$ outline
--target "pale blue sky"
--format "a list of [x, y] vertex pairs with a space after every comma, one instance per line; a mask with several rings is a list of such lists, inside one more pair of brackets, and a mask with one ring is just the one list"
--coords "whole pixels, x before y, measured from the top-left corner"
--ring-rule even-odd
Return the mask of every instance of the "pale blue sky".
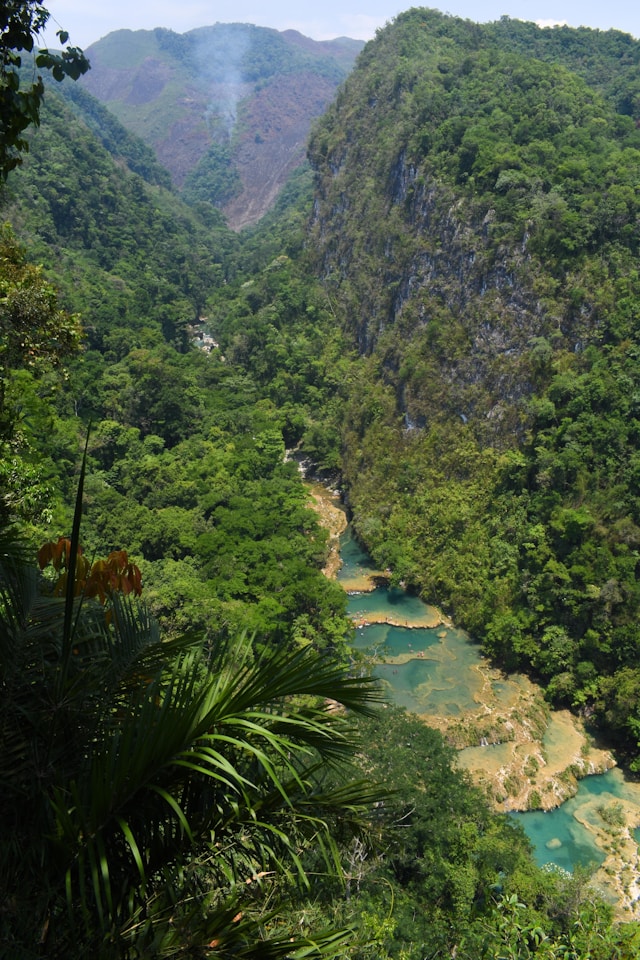
[[[148, 29], [158, 26], [169, 28], [179, 33], [218, 22], [245, 22], [282, 30], [292, 28], [317, 40], [345, 36], [366, 40], [371, 38], [377, 29], [401, 11], [422, 4], [395, 0], [320, 0], [311, 4], [300, 0], [269, 0], [265, 3], [257, 0], [48, 0], [43, 0], [56, 24], [68, 31], [72, 42], [85, 48], [108, 33], [121, 28]], [[582, 25], [602, 29], [617, 28], [640, 38], [640, 0], [505, 0], [447, 0], [441, 4], [424, 4], [458, 16], [481, 22], [499, 19], [502, 15], [539, 22], [565, 22], [572, 26]]]

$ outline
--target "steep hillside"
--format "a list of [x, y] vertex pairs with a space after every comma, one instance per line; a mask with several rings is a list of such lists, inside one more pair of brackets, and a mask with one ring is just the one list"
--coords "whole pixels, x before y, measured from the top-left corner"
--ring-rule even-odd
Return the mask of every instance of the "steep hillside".
[[[588, 511], [531, 517], [513, 498], [529, 451], [506, 457], [501, 500], [489, 435], [441, 412], [442, 432], [398, 420], [404, 407], [392, 377], [400, 374], [378, 352], [382, 335], [357, 316], [348, 280], [363, 252], [371, 255], [371, 304], [379, 300], [375, 244], [386, 223], [337, 219], [335, 229], [352, 232], [331, 241], [332, 221], [317, 203], [320, 255], [328, 270], [336, 249], [344, 277], [323, 288], [303, 254], [302, 224], [310, 201], [310, 169], [301, 167], [255, 230], [231, 232], [208, 202], [187, 207], [167, 186], [149, 150], [127, 136], [85, 93], [71, 107], [53, 93], [27, 157], [0, 193], [2, 215], [29, 246], [25, 254], [8, 228], [0, 230], [0, 521], [20, 519], [33, 543], [53, 539], [45, 553], [61, 559], [82, 449], [87, 444], [81, 536], [87, 559], [116, 551], [88, 578], [99, 587], [108, 617], [86, 589], [72, 618], [3, 534], [0, 618], [2, 620], [2, 813], [12, 843], [0, 845], [0, 954], [101, 959], [458, 957], [461, 960], [534, 952], [599, 960], [638, 956], [635, 925], [616, 925], [583, 876], [537, 869], [519, 827], [490, 811], [435, 729], [387, 706], [358, 722], [353, 708], [363, 681], [355, 677], [345, 592], [321, 574], [327, 539], [310, 507], [296, 464], [284, 451], [301, 443], [317, 464], [339, 466], [339, 425], [357, 526], [394, 571], [467, 607], [476, 587], [486, 590], [487, 610], [516, 605], [517, 571], [509, 564], [520, 546], [538, 556], [547, 533], [584, 535]], [[539, 409], [564, 423], [577, 401], [616, 401], [621, 371], [600, 383], [586, 375], [566, 379]], [[116, 593], [139, 582], [166, 640], [143, 651], [138, 641], [156, 640], [155, 624]], [[635, 358], [623, 320], [633, 315], [633, 280], [621, 251], [618, 276], [630, 283], [626, 313], [618, 313], [621, 362]], [[54, 363], [74, 349], [77, 322], [59, 311], [55, 284], [67, 309], [80, 312], [87, 338], [64, 373]], [[554, 492], [553, 431], [539, 432], [547, 476], [543, 490]], [[468, 243], [463, 190], [442, 176], [444, 196], [451, 197]], [[354, 785], [341, 764], [358, 725], [357, 778]], [[620, 850], [620, 810], [602, 805], [602, 820]], [[478, 577], [490, 546], [500, 595]], [[568, 655], [559, 632], [539, 648], [555, 657]], [[637, 618], [629, 602], [625, 640], [632, 656]], [[581, 352], [559, 353], [569, 371], [584, 370]], [[345, 185], [343, 204], [355, 203], [359, 187], [354, 174]], [[348, 668], [347, 714], [334, 709]], [[614, 609], [631, 579], [607, 586]], [[375, 194], [376, 167], [361, 170], [362, 185]], [[213, 335], [197, 349], [196, 317]], [[620, 525], [620, 540], [632, 544], [633, 520]], [[368, 354], [348, 349], [361, 329]], [[444, 237], [452, 252], [441, 263], [456, 262], [456, 237]], [[634, 403], [629, 404], [627, 430], [634, 430]]]
[[236, 239], [215, 209], [207, 208], [204, 219], [158, 181], [163, 173], [145, 147], [114, 125], [100, 121], [101, 140], [56, 90], [48, 90], [40, 128], [30, 133], [30, 151], [18, 175], [11, 176], [1, 198], [4, 218], [12, 223], [33, 254], [55, 272], [68, 304], [81, 311], [91, 346], [121, 356], [130, 348], [160, 337], [180, 349], [186, 348], [186, 328], [202, 314], [209, 292], [222, 281]]
[[92, 68], [84, 86], [128, 127], [144, 139], [171, 174], [174, 183], [189, 201], [207, 200], [222, 208], [232, 227], [237, 228], [256, 222], [272, 205], [291, 172], [304, 161], [306, 142], [312, 120], [320, 115], [353, 64], [362, 44], [345, 38], [327, 42], [315, 42], [292, 30], [283, 33], [246, 24], [218, 24], [181, 35], [168, 30], [138, 31], [117, 30], [87, 50]]
[[[408, 424], [423, 424], [436, 414], [472, 422], [475, 432], [507, 445], [518, 426], [519, 399], [531, 391], [532, 338], [546, 336], [570, 350], [592, 333], [598, 321], [593, 286], [579, 276], [592, 251], [622, 239], [633, 252], [637, 245], [636, 155], [624, 152], [640, 145], [633, 118], [621, 116], [583, 81], [560, 63], [546, 64], [494, 40], [493, 25], [486, 29], [426, 10], [409, 12], [364, 52], [360, 65], [312, 140], [310, 155], [319, 177], [312, 237], [318, 268], [339, 298], [362, 353], [380, 354]], [[595, 54], [604, 41], [590, 31]], [[540, 45], [555, 32], [538, 30]], [[640, 77], [635, 43], [636, 61], [629, 80]], [[412, 341], [412, 360], [408, 366], [406, 339]], [[516, 40], [522, 25], [514, 24]]]
[[[171, 175], [158, 161], [153, 150], [138, 137], [121, 124], [114, 115], [87, 91], [78, 85], [68, 83], [58, 87], [57, 93], [66, 99], [68, 103], [73, 104], [74, 111], [95, 135], [116, 162], [124, 163], [128, 169], [144, 178], [149, 183], [172, 189]], [[52, 89], [50, 80], [47, 85]]]
[[[638, 483], [640, 303], [640, 129], [640, 44], [623, 34], [581, 30], [548, 31], [506, 20], [483, 26], [415, 8], [400, 17], [371, 43], [311, 139], [310, 154], [318, 184], [307, 249], [341, 323], [362, 355], [344, 408], [343, 465], [356, 527], [378, 561], [447, 607], [508, 665], [526, 665], [548, 684], [549, 696], [599, 713], [637, 749], [634, 722], [627, 713], [639, 690], [640, 596], [636, 573], [640, 528], [640, 487]], [[612, 707], [610, 691], [624, 689], [621, 701]]]
[[[48, 516], [52, 529], [38, 528], [38, 542], [69, 530], [69, 509], [82, 437], [92, 423], [82, 539], [86, 548], [101, 555], [125, 546], [143, 569], [146, 597], [167, 630], [198, 630], [219, 638], [238, 629], [253, 637], [257, 648], [274, 643], [312, 642], [341, 647], [347, 632], [344, 592], [321, 574], [326, 536], [317, 526], [295, 463], [285, 462], [285, 434], [296, 442], [324, 373], [316, 369], [314, 386], [302, 387], [288, 410], [277, 409], [247, 372], [199, 336], [203, 318], [216, 298], [225, 303], [237, 272], [239, 240], [209, 204], [188, 206], [170, 191], [128, 170], [123, 156], [137, 154], [134, 145], [119, 138], [116, 159], [56, 91], [48, 91], [41, 126], [30, 133], [30, 152], [0, 195], [0, 211], [61, 292], [62, 306], [79, 314], [84, 332], [81, 355], [69, 366], [68, 379], [38, 376], [29, 356], [24, 369], [3, 380], [0, 431], [0, 473], [14, 509], [36, 524]], [[14, 278], [24, 259], [10, 235], [2, 233], [1, 281]], [[288, 286], [287, 257], [265, 272], [265, 285], [282, 287], [284, 300]], [[311, 366], [311, 351], [298, 330], [296, 363]], [[37, 308], [27, 299], [26, 324]], [[319, 320], [309, 302], [309, 327]], [[313, 331], [313, 345], [322, 344], [322, 333]], [[305, 318], [304, 300], [295, 298]]]

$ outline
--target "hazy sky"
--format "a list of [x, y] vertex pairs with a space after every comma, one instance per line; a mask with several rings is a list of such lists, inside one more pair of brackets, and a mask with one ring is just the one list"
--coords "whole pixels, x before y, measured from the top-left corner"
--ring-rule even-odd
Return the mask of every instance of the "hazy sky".
[[636, 0], [504, 0], [447, 0], [442, 4], [423, 4], [410, 0], [404, 3], [393, 0], [316, 0], [312, 3], [298, 0], [138, 0], [43, 0], [51, 15], [55, 30], [59, 26], [68, 31], [72, 43], [85, 48], [108, 33], [118, 29], [150, 29], [160, 25], [180, 33], [217, 22], [242, 22], [272, 27], [279, 30], [293, 28], [317, 40], [345, 36], [366, 40], [398, 13], [413, 6], [433, 6], [445, 12], [480, 22], [495, 20], [503, 15], [538, 22], [565, 22], [572, 26], [584, 25], [601, 29], [617, 28], [640, 38], [640, 2]]

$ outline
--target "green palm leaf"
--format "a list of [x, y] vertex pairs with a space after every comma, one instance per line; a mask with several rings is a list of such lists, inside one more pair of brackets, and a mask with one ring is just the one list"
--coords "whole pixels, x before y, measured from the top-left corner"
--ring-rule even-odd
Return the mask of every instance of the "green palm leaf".
[[[22, 917], [5, 918], [17, 943], [46, 928], [51, 957], [94, 952], [99, 956], [186, 956], [197, 938], [199, 955], [286, 958], [329, 955], [345, 937], [334, 932], [311, 939], [279, 935], [283, 920], [264, 908], [271, 897], [281, 897], [287, 883], [306, 883], [304, 851], [312, 846], [327, 872], [339, 871], [339, 831], [354, 830], [376, 793], [366, 784], [349, 780], [345, 765], [354, 749], [349, 711], [371, 712], [380, 695], [368, 679], [350, 679], [343, 667], [316, 655], [310, 648], [253, 661], [246, 637], [205, 657], [193, 638], [163, 643], [145, 608], [127, 598], [114, 596], [110, 623], [99, 604], [44, 596], [38, 573], [7, 549], [0, 558], [0, 674], [5, 695], [0, 704], [0, 812], [12, 838], [0, 851], [0, 889], [25, 891]], [[342, 768], [338, 787], [326, 787], [326, 772]], [[345, 710], [327, 710], [327, 701], [343, 703]]]

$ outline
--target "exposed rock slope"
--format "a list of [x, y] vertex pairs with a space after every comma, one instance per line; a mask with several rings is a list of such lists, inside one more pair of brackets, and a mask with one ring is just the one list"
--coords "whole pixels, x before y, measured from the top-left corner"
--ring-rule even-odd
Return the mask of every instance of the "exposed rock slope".
[[[469, 423], [484, 441], [508, 443], [521, 427], [522, 399], [532, 393], [543, 337], [550, 349], [580, 349], [599, 324], [598, 309], [581, 272], [585, 256], [599, 244], [617, 239], [626, 223], [635, 232], [635, 203], [620, 207], [621, 223], [608, 222], [604, 208], [597, 212], [598, 225], [587, 222], [613, 185], [606, 177], [593, 189], [602, 172], [599, 156], [625, 132], [637, 142], [632, 116], [615, 116], [609, 97], [628, 114], [640, 115], [640, 105], [620, 92], [640, 83], [640, 45], [624, 34], [574, 30], [561, 34], [508, 20], [484, 26], [413, 8], [367, 46], [357, 67], [311, 139], [310, 156], [317, 175], [316, 203], [309, 245], [335, 304], [363, 354], [376, 353], [408, 424], [421, 426], [438, 416]], [[583, 60], [601, 63], [589, 84]], [[602, 63], [613, 71], [603, 86]]]
[[318, 43], [293, 31], [279, 32], [246, 24], [217, 24], [180, 35], [168, 30], [116, 31], [88, 48], [92, 68], [84, 85], [128, 127], [154, 149], [160, 162], [170, 171], [174, 183], [189, 200], [207, 200], [222, 208], [235, 229], [257, 221], [271, 206], [291, 172], [304, 161], [307, 138], [312, 120], [321, 114], [350, 69], [362, 43], [346, 39]]

